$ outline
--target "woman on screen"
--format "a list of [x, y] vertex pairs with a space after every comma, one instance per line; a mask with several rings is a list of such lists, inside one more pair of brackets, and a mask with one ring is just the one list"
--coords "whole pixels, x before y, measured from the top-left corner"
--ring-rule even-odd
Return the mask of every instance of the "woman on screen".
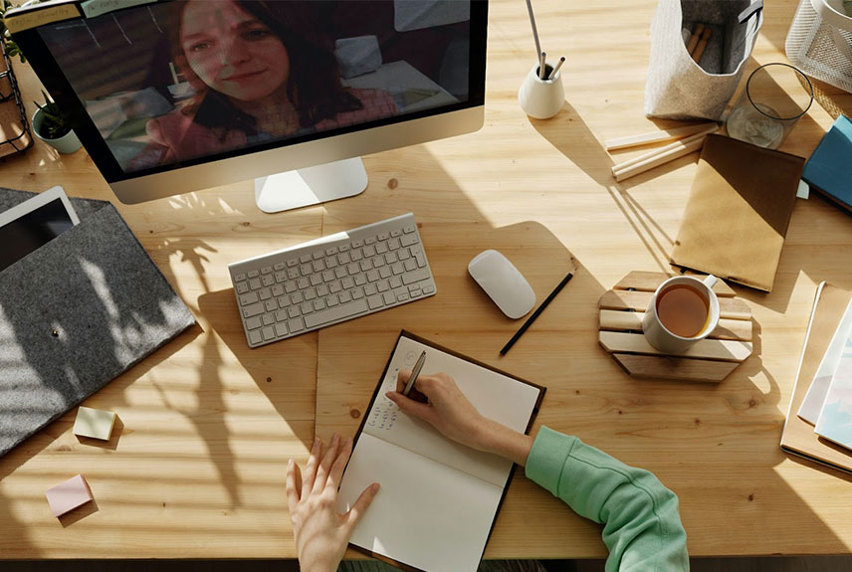
[[175, 62], [193, 89], [194, 94], [188, 102], [172, 113], [149, 120], [145, 128], [152, 143], [131, 161], [131, 169], [155, 166], [236, 149], [254, 144], [326, 130], [394, 115], [397, 111], [394, 99], [382, 90], [346, 89], [341, 86], [333, 53], [309, 41], [294, 30], [307, 28], [311, 19], [305, 3], [223, 0], [191, 0], [175, 5], [172, 48]]

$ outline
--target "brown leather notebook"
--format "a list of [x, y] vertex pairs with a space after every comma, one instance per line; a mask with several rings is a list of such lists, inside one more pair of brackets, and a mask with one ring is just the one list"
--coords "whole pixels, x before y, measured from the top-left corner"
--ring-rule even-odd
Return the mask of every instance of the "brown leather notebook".
[[703, 148], [683, 218], [671, 257], [671, 264], [694, 270], [713, 274], [718, 277], [767, 292], [771, 290], [793, 207], [805, 159], [797, 156], [760, 147], [721, 135], [709, 135]]
[[780, 442], [781, 448], [785, 451], [805, 458], [811, 461], [832, 467], [852, 474], [852, 451], [839, 446], [819, 437], [814, 431], [814, 427], [797, 416], [797, 412], [819, 367], [821, 361], [852, 297], [852, 292], [823, 282], [818, 287], [811, 316], [806, 335], [795, 383]]

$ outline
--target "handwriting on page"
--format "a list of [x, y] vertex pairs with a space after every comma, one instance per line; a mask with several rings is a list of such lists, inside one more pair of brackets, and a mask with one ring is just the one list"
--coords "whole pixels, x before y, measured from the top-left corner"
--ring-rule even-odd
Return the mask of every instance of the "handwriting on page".
[[383, 382], [382, 386], [371, 411], [370, 416], [367, 422], [367, 426], [375, 429], [389, 431], [393, 426], [398, 418], [399, 408], [385, 396], [385, 392], [396, 390], [396, 382], [399, 368], [391, 369]]

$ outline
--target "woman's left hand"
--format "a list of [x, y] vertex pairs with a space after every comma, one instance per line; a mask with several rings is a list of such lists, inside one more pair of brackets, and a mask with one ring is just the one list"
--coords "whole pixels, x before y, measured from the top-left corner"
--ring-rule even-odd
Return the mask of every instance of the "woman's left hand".
[[297, 464], [289, 459], [286, 477], [286, 490], [291, 520], [294, 532], [301, 572], [335, 572], [343, 556], [355, 525], [369, 506], [379, 489], [379, 483], [374, 483], [365, 489], [348, 512], [343, 514], [338, 513], [336, 508], [337, 492], [342, 474], [352, 450], [352, 440], [347, 438], [341, 447], [339, 435], [335, 434], [324, 453], [322, 441], [316, 438], [303, 474]]

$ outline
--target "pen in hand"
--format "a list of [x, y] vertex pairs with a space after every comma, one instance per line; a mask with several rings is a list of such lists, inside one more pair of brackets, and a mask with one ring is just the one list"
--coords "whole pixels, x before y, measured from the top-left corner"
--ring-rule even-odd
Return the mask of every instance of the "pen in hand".
[[422, 351], [414, 366], [404, 389], [402, 393], [404, 397], [409, 397], [417, 401], [425, 402], [427, 401], [426, 396], [414, 388], [415, 383], [425, 363], [426, 352]]

